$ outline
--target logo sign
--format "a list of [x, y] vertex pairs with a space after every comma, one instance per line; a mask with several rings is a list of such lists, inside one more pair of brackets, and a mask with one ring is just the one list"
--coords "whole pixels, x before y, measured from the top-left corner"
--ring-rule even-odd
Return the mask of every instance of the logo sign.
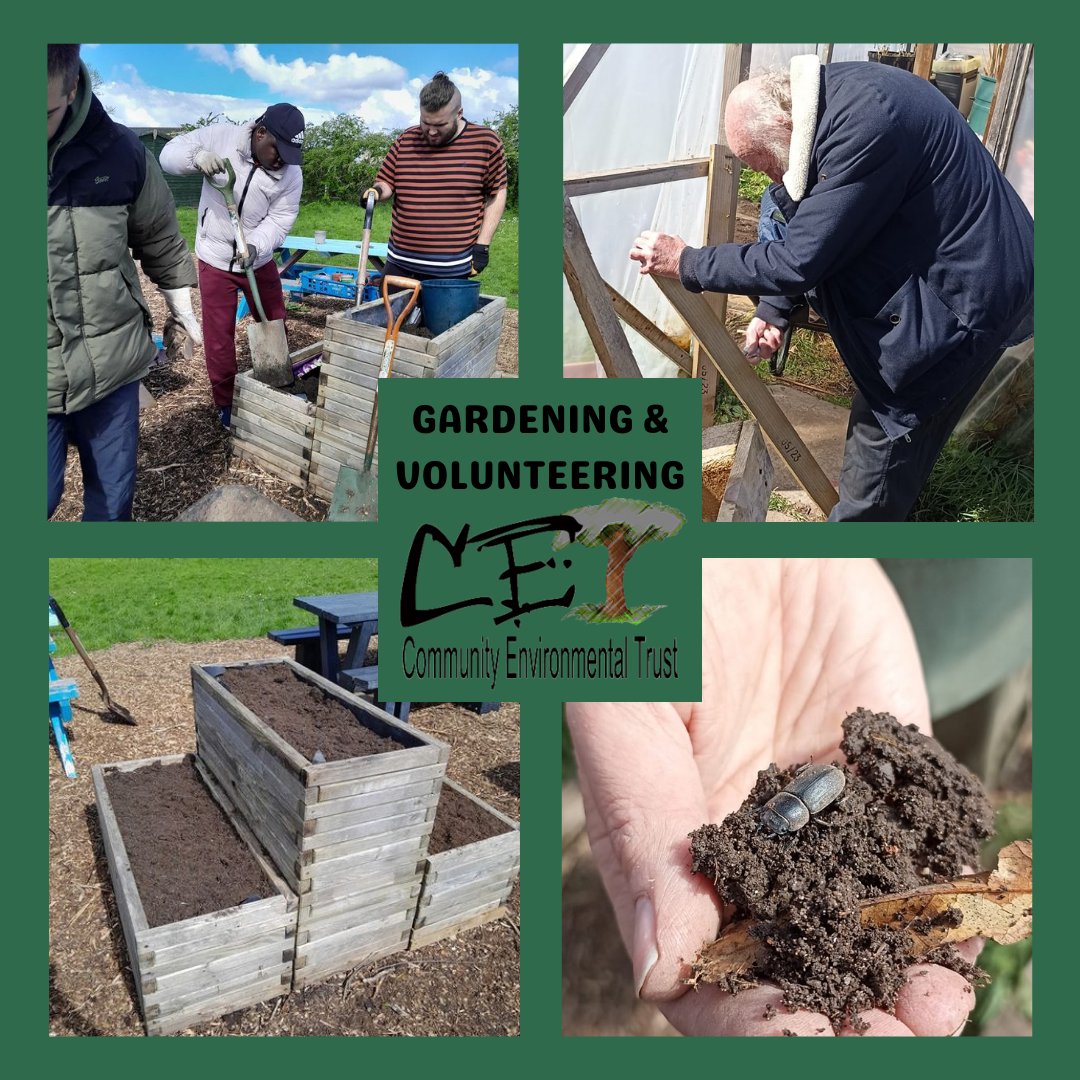
[[387, 700], [698, 700], [700, 693], [700, 561], [695, 536], [701, 512], [699, 390], [692, 380], [567, 381], [554, 385], [552, 399], [538, 402], [510, 380], [394, 380], [380, 386], [379, 518], [394, 525], [394, 540], [380, 560], [380, 695]]

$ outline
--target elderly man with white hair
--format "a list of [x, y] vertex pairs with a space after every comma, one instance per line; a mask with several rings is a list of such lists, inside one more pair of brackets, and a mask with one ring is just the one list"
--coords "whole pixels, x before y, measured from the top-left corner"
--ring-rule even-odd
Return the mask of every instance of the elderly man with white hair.
[[770, 190], [786, 223], [782, 241], [691, 248], [680, 238], [652, 231], [640, 235], [629, 254], [645, 273], [678, 278], [687, 290], [752, 294], [762, 298], [744, 339], [748, 357], [768, 357], [778, 348], [794, 301], [803, 294], [824, 318], [857, 387], [848, 428], [838, 502], [829, 520], [903, 520], [909, 515], [941, 449], [970, 400], [1005, 348], [1033, 336], [1034, 228], [1032, 217], [955, 107], [933, 85], [904, 71], [867, 62], [822, 65], [814, 55], [793, 58], [790, 73], [762, 75], [740, 84], [729, 97], [724, 118], [728, 145], [739, 158], [774, 181]]

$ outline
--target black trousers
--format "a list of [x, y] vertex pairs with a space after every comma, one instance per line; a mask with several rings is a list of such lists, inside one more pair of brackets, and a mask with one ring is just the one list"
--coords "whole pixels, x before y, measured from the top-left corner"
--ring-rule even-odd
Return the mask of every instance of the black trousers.
[[849, 419], [839, 489], [839, 500], [829, 516], [829, 521], [902, 521], [907, 519], [944, 445], [973, 397], [1002, 354], [1002, 350], [996, 354], [992, 363], [981, 369], [937, 415], [905, 436], [892, 440], [885, 434], [861, 393], [856, 392]]

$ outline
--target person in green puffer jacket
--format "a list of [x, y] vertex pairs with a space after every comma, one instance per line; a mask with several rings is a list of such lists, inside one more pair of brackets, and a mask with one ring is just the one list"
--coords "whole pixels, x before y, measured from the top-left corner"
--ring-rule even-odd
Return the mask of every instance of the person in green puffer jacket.
[[192, 307], [190, 288], [198, 282], [189, 250], [179, 231], [173, 199], [154, 157], [130, 130], [113, 121], [92, 91], [89, 70], [80, 62], [78, 45], [48, 45], [48, 183], [47, 242], [48, 296], [48, 513], [51, 518], [62, 496], [68, 445], [78, 448], [84, 484], [84, 520], [131, 520], [137, 459], [139, 382], [156, 356], [150, 312], [141, 291], [134, 260], [161, 290], [171, 312], [195, 343], [201, 345], [201, 331]]

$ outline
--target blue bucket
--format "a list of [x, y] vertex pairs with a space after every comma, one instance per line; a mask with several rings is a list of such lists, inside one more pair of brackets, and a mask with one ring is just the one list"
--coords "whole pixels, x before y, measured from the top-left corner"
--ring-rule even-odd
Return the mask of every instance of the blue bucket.
[[480, 283], [473, 281], [458, 279], [434, 279], [421, 283], [421, 306], [423, 313], [424, 325], [437, 337], [478, 310]]

